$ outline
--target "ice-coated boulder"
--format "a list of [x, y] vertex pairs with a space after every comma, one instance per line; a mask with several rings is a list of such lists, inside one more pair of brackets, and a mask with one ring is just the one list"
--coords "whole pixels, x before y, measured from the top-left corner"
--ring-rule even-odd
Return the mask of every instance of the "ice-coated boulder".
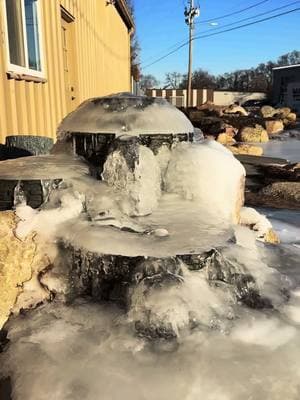
[[164, 186], [166, 191], [179, 194], [186, 199], [192, 200], [198, 204], [200, 209], [219, 218], [221, 217], [237, 223], [240, 208], [243, 204], [245, 171], [241, 163], [235, 159], [231, 152], [222, 145], [214, 141], [208, 140], [200, 144], [196, 145], [181, 143], [173, 150], [164, 181]]
[[130, 216], [138, 216], [150, 214], [157, 206], [161, 193], [161, 170], [157, 159], [149, 148], [141, 145], [131, 137], [127, 137], [116, 141], [115, 148], [109, 155], [104, 165], [104, 169], [102, 175], [103, 180], [107, 182], [109, 186], [113, 187], [116, 191], [120, 207], [123, 212]]

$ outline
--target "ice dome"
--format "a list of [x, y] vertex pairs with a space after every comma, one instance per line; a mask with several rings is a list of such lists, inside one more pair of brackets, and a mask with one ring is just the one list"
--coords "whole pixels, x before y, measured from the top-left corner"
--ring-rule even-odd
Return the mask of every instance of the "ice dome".
[[118, 136], [126, 134], [127, 135], [137, 136], [141, 134], [184, 134], [193, 133], [194, 129], [191, 123], [185, 115], [164, 99], [153, 98], [144, 96], [137, 96], [130, 93], [120, 93], [102, 97], [97, 97], [84, 101], [76, 110], [71, 113], [63, 120], [58, 128], [58, 135], [60, 139], [69, 133], [114, 134]]

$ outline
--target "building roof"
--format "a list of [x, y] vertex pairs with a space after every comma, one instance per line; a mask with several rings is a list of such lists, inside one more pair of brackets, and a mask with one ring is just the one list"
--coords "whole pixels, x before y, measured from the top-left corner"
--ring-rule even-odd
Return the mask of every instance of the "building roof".
[[274, 67], [273, 70], [287, 69], [290, 68], [299, 68], [300, 66], [300, 64], [295, 64], [291, 65], [277, 67]]
[[132, 16], [127, 5], [126, 0], [116, 0], [115, 3], [114, 2], [116, 8], [127, 27], [129, 31], [132, 31], [134, 28], [134, 21]]

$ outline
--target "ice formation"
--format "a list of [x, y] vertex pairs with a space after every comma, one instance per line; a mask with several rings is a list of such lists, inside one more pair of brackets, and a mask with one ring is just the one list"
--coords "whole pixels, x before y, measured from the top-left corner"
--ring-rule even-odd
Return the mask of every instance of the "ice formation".
[[[80, 400], [113, 399], [150, 400], [178, 399], [237, 400], [244, 398], [275, 400], [284, 398], [294, 400], [299, 398], [300, 345], [299, 340], [300, 307], [299, 296], [300, 275], [296, 266], [299, 255], [297, 230], [293, 220], [283, 228], [288, 230], [287, 241], [277, 249], [257, 245], [255, 232], [236, 222], [253, 226], [260, 238], [271, 225], [269, 221], [253, 209], [242, 208], [245, 172], [241, 164], [221, 145], [213, 141], [165, 144], [155, 151], [141, 145], [137, 136], [141, 133], [162, 134], [192, 133], [193, 128], [183, 115], [166, 103], [123, 95], [116, 98], [95, 99], [87, 102], [63, 121], [60, 127], [60, 139], [67, 137], [70, 131], [92, 133], [116, 133], [117, 148], [110, 147], [100, 182], [89, 176], [87, 164], [78, 158], [56, 154], [48, 158], [33, 157], [34, 169], [28, 160], [18, 160], [0, 167], [7, 179], [12, 176], [13, 164], [22, 179], [44, 179], [47, 202], [36, 211], [25, 204], [18, 188], [16, 195], [16, 212], [19, 222], [15, 233], [20, 239], [35, 231], [37, 241], [46, 247], [54, 268], [43, 272], [25, 285], [27, 290], [26, 307], [30, 305], [32, 292], [37, 293], [35, 284], [40, 283], [54, 301], [19, 317], [11, 318], [8, 324], [10, 345], [1, 356], [0, 376], [10, 376], [13, 384], [13, 400]], [[132, 145], [133, 157], [122, 149], [122, 143]], [[72, 303], [62, 304], [60, 300], [72, 300], [80, 295], [85, 295]], [[120, 302], [125, 310], [111, 304], [111, 300]], [[51, 179], [63, 179], [52, 188]], [[94, 302], [100, 299], [110, 300], [104, 305]]]
[[157, 208], [159, 199], [161, 195], [161, 172], [157, 161], [152, 151], [146, 147], [138, 145], [137, 150], [137, 159], [131, 169], [124, 155], [118, 150], [111, 153], [108, 157], [104, 165], [102, 176], [105, 182], [110, 186], [114, 188], [119, 199], [119, 203], [122, 211], [129, 216], [138, 216], [150, 214]]
[[237, 215], [242, 204], [245, 172], [244, 168], [225, 147], [214, 141], [206, 141], [199, 144], [193, 144], [182, 143], [178, 144], [172, 152], [171, 157], [164, 180], [165, 191], [179, 194], [184, 198], [196, 202], [211, 215], [222, 216], [225, 220], [229, 220], [233, 221], [238, 219]]
[[62, 122], [58, 129], [60, 140], [70, 132], [91, 133], [112, 133], [118, 136], [126, 134], [133, 136], [137, 136], [141, 134], [173, 134], [192, 133], [194, 129], [191, 123], [186, 116], [164, 99], [158, 99], [134, 96], [129, 93], [123, 93], [101, 98], [91, 99], [83, 103], [72, 113], [67, 116]]

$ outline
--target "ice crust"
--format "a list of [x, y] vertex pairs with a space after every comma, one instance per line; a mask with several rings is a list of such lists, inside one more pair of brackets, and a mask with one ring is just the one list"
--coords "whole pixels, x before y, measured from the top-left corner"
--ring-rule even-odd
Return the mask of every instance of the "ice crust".
[[63, 120], [58, 129], [58, 137], [61, 139], [70, 132], [87, 133], [113, 133], [117, 136], [125, 134], [135, 136], [142, 134], [174, 134], [191, 133], [195, 130], [187, 117], [164, 99], [157, 99], [145, 97], [138, 97], [123, 93], [115, 95], [87, 100], [83, 103]]

